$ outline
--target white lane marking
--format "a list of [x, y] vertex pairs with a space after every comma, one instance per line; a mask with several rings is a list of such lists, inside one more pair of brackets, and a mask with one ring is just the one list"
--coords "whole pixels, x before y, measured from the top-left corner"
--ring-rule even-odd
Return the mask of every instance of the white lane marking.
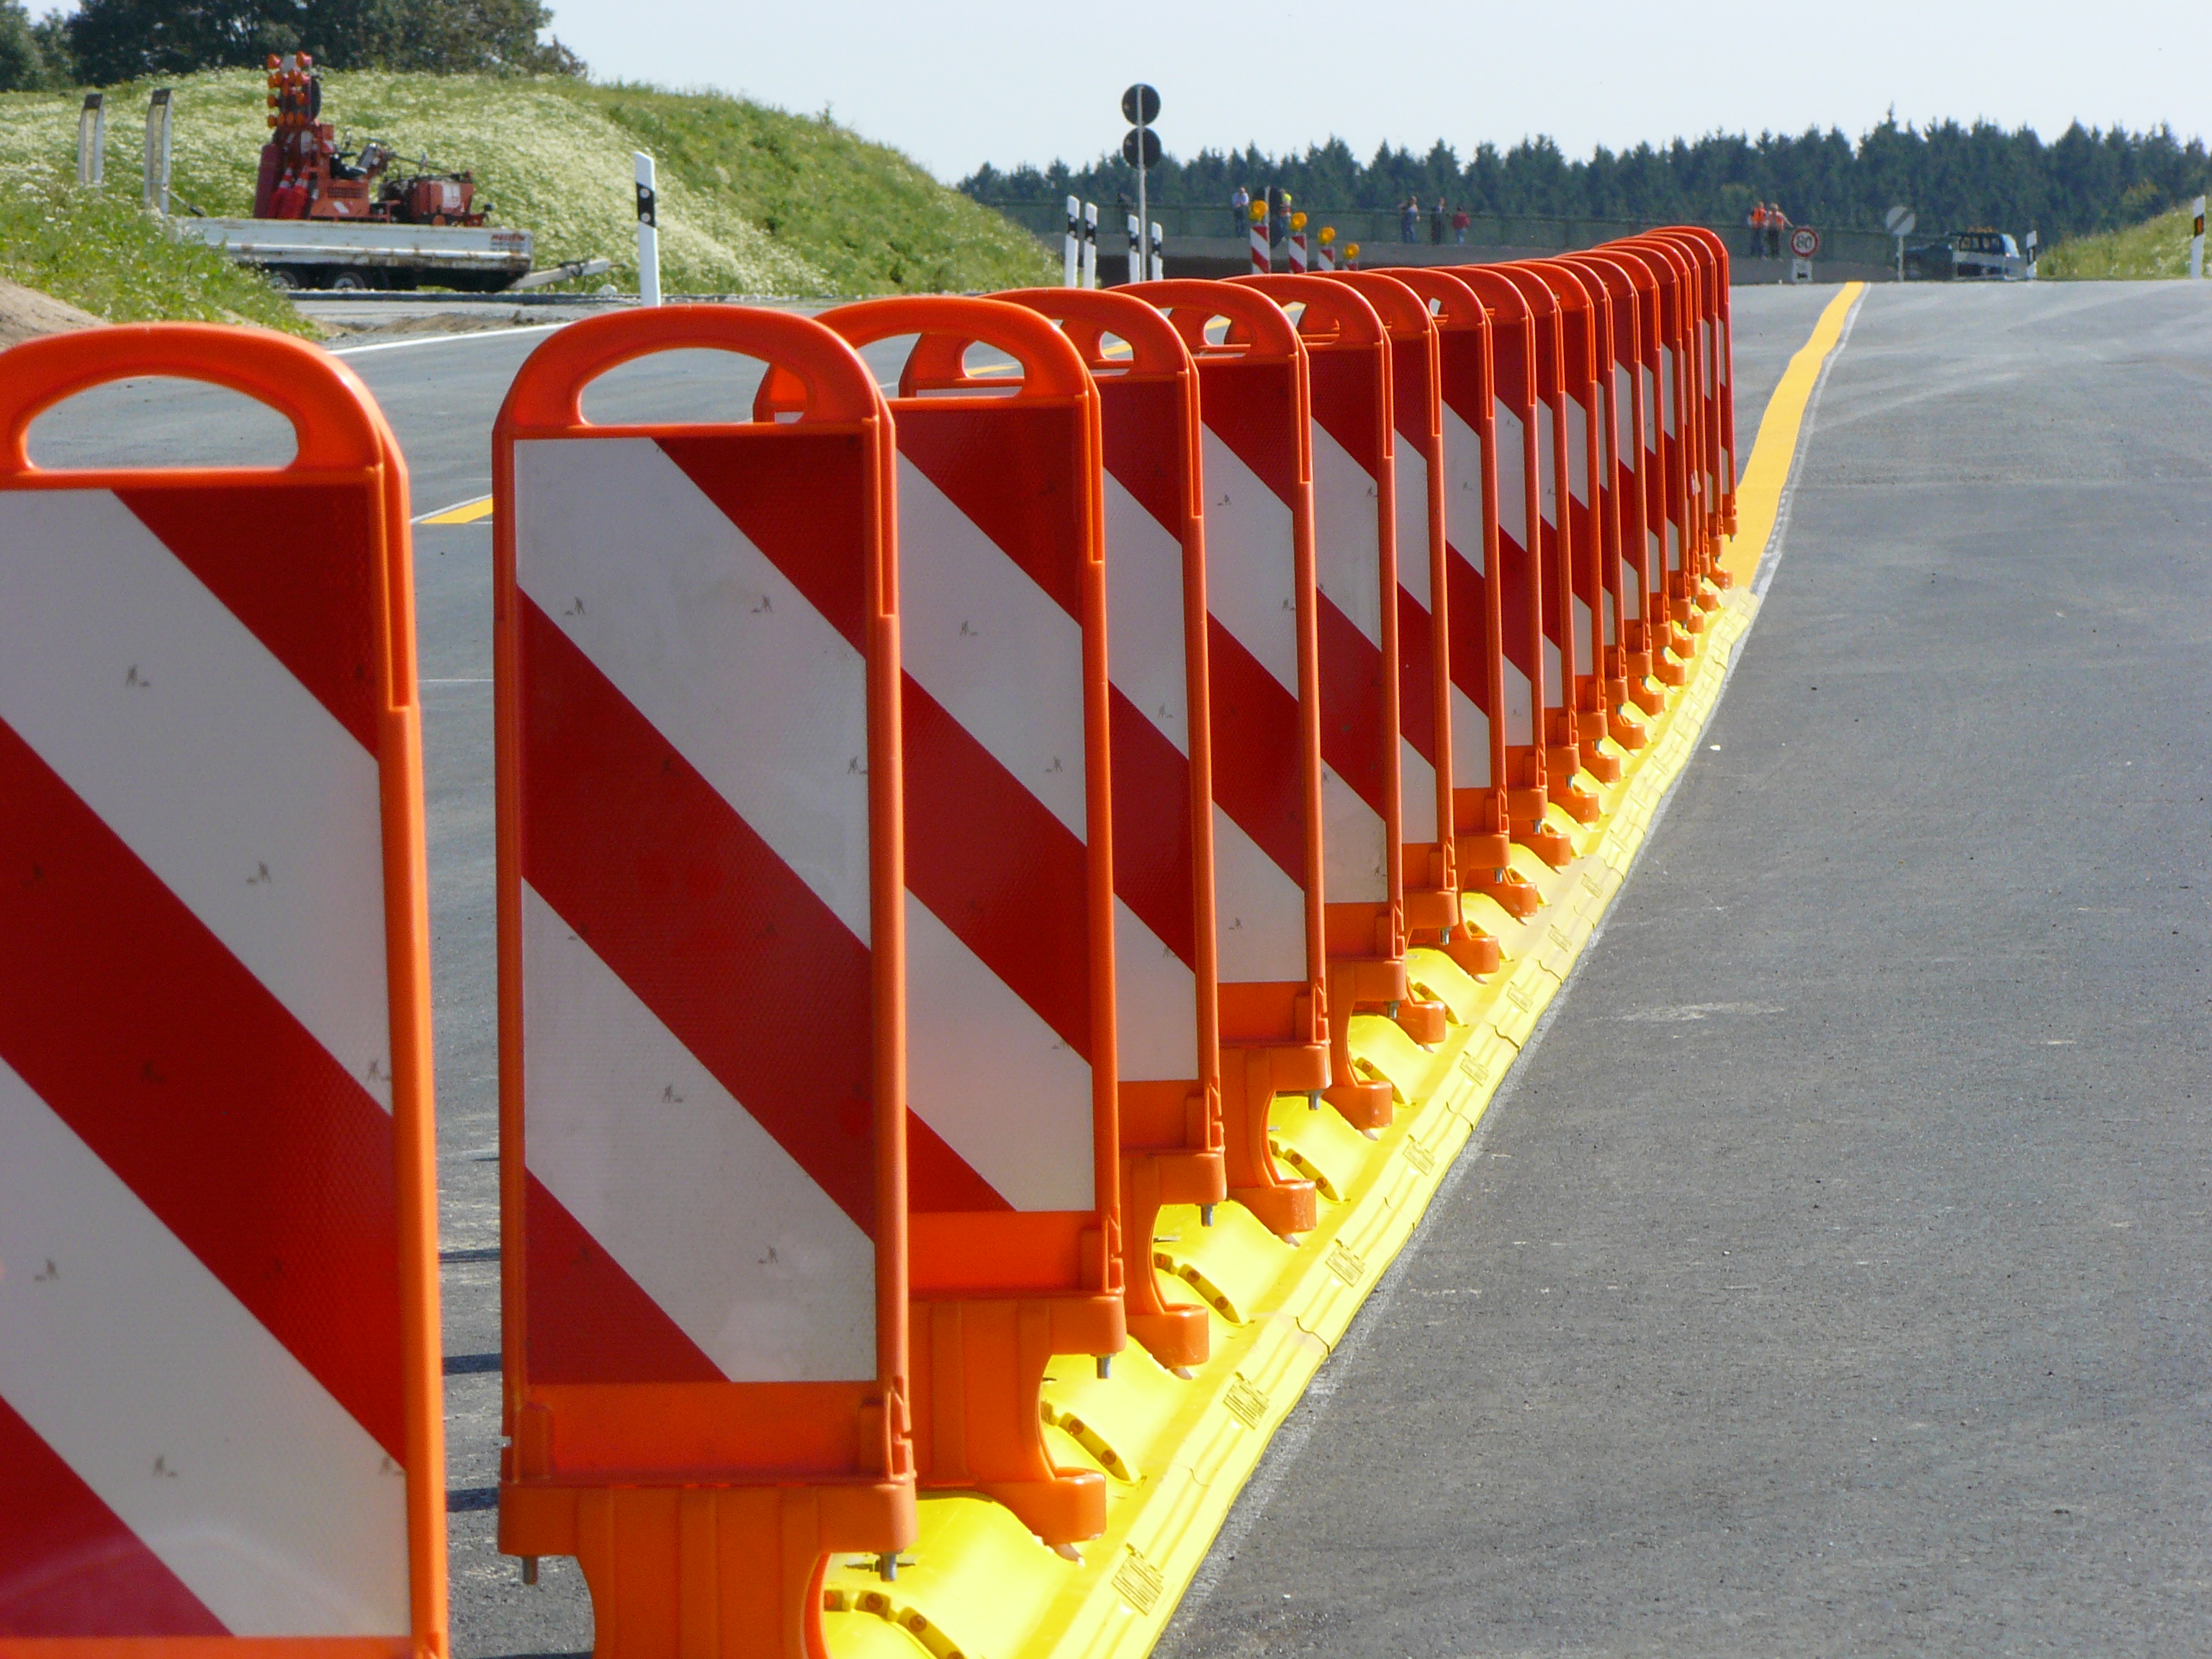
[[0, 495], [0, 720], [4, 720], [367, 1091], [389, 1109], [390, 1073], [379, 776], [376, 760], [117, 496], [106, 490], [54, 490]]
[[570, 319], [558, 322], [539, 325], [514, 326], [447, 335], [427, 335], [399, 340], [378, 342], [358, 345], [326, 348], [331, 355], [341, 356], [420, 346], [498, 339], [507, 339], [546, 333], [567, 325]]
[[1316, 580], [1321, 593], [1352, 623], [1371, 646], [1381, 646], [1382, 602], [1379, 487], [1376, 480], [1316, 421], [1312, 423], [1313, 482]]
[[1396, 578], [1399, 587], [1413, 598], [1424, 611], [1434, 611], [1431, 580], [1427, 459], [1421, 447], [1401, 436], [1394, 452], [1394, 491], [1395, 511]]
[[910, 1108], [1018, 1212], [1088, 1210], [1096, 1203], [1091, 1067], [911, 892], [906, 895], [908, 1087]]
[[515, 445], [517, 585], [864, 945], [870, 939], [866, 670], [863, 657], [777, 568], [650, 438], [530, 441]]
[[1333, 769], [1324, 765], [1322, 775], [1323, 833], [1324, 889], [1329, 902], [1382, 902], [1389, 897], [1385, 822]]
[[[732, 1382], [860, 1381], [876, 1376], [874, 1249], [867, 1236], [527, 882], [522, 885], [527, 1165], [578, 1223]], [[823, 1135], [842, 1133], [825, 1121]]]
[[1202, 428], [1205, 527], [1209, 611], [1295, 698], [1298, 694], [1294, 526], [1292, 512], [1211, 428]]
[[1176, 1080], [1197, 1077], [1196, 995], [1194, 974], [1117, 895], [1115, 903], [1117, 1076], [1123, 1081]]
[[1081, 626], [902, 453], [897, 463], [902, 652], [905, 671], [1079, 841], [1086, 840]]
[[1299, 887], [1217, 803], [1213, 811], [1218, 978], [1224, 983], [1297, 981], [1307, 978], [1304, 897]]
[[1109, 626], [1109, 679], [1184, 756], [1189, 752], [1187, 668], [1185, 660], [1182, 547], [1109, 471], [1103, 475]]
[[1437, 787], [1435, 769], [1402, 734], [1399, 743], [1401, 791], [1401, 824], [1404, 840], [1410, 843], [1430, 842], [1437, 840]]
[[0, 1396], [234, 1636], [404, 1636], [410, 1625], [404, 1477], [368, 1434], [3, 1060], [0, 1066]]
[[1446, 477], [1446, 543], [1480, 575], [1486, 574], [1482, 511], [1482, 461], [1480, 434], [1446, 404], [1443, 414]]
[[1489, 720], [1455, 682], [1450, 691], [1453, 784], [1455, 790], [1492, 786]]

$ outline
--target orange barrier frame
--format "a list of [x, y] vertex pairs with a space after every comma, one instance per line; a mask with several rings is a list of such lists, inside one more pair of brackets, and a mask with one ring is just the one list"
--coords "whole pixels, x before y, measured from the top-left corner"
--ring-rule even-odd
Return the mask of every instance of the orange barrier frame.
[[[911, 1212], [912, 1370], [917, 1467], [925, 1489], [975, 1489], [1003, 1504], [1049, 1545], [1070, 1547], [1105, 1529], [1104, 1478], [1094, 1470], [1056, 1467], [1042, 1437], [1039, 1393], [1052, 1355], [1091, 1354], [1104, 1362], [1127, 1345], [1119, 1224], [1110, 764], [1099, 392], [1066, 337], [1033, 310], [994, 300], [930, 296], [860, 301], [823, 313], [817, 320], [857, 349], [886, 339], [915, 336], [890, 411], [908, 434], [932, 422], [969, 422], [980, 434], [1006, 414], [1065, 410], [1071, 417], [1065, 466], [1074, 492], [1080, 592], [1086, 831], [1084, 906], [1089, 937], [1060, 945], [1087, 955], [1095, 1202], [1086, 1209], [1052, 1212], [969, 1209]], [[977, 343], [1014, 357], [1024, 373], [1001, 392], [923, 396], [948, 375], [945, 351]], [[760, 394], [764, 410], [787, 395], [774, 376]]]
[[[394, 1166], [394, 1256], [399, 1320], [398, 1374], [405, 1467], [410, 1632], [387, 1638], [106, 1636], [0, 1638], [0, 1654], [13, 1659], [228, 1659], [246, 1649], [286, 1659], [441, 1659], [448, 1650], [445, 1448], [440, 1313], [426, 842], [407, 471], [399, 447], [368, 389], [347, 366], [307, 343], [263, 330], [185, 322], [102, 327], [33, 339], [0, 352], [0, 490], [213, 489], [275, 483], [359, 488], [368, 496], [368, 556], [379, 569], [373, 655]], [[108, 383], [145, 377], [182, 379], [236, 392], [276, 410], [294, 428], [295, 457], [283, 468], [41, 468], [32, 464], [26, 443], [32, 422], [62, 401]]]
[[[1304, 345], [1281, 307], [1250, 285], [1181, 279], [1134, 285], [1118, 290], [1163, 311], [1198, 366], [1201, 422], [1218, 435], [1225, 426], [1271, 449], [1283, 475], [1278, 491], [1290, 514], [1297, 686], [1291, 755], [1261, 756], [1240, 726], [1234, 692], [1219, 678], [1223, 656], [1243, 653], [1209, 601], [1209, 718], [1214, 755], [1258, 763], [1264, 775], [1251, 782], [1268, 803], [1295, 802], [1304, 950], [1298, 977], [1272, 981], [1221, 979], [1219, 994], [1224, 1146], [1230, 1195], [1277, 1235], [1294, 1238], [1316, 1224], [1319, 1195], [1311, 1180], [1283, 1176], [1268, 1145], [1268, 1114], [1277, 1095], [1303, 1094], [1314, 1102], [1332, 1082], [1321, 834], [1320, 699], [1312, 508], [1309, 365]], [[1230, 812], [1230, 783], [1216, 768], [1216, 804]]]
[[[673, 1652], [740, 1659], [824, 1659], [821, 1583], [832, 1552], [896, 1553], [917, 1535], [908, 1429], [898, 623], [889, 416], [866, 364], [835, 334], [791, 313], [701, 305], [588, 318], [550, 335], [522, 366], [500, 411], [494, 434], [502, 1252], [506, 1451], [501, 1472], [499, 1545], [504, 1553], [576, 1555], [592, 1592], [599, 1659], [657, 1659]], [[518, 441], [704, 438], [750, 446], [842, 440], [859, 456], [855, 590], [865, 630], [868, 778], [872, 1131], [873, 1140], [875, 1376], [849, 1382], [537, 1382], [530, 1369], [522, 958], [523, 720], [514, 451]], [[623, 362], [674, 349], [711, 349], [767, 361], [796, 393], [797, 422], [592, 424], [581, 412], [583, 388]]]

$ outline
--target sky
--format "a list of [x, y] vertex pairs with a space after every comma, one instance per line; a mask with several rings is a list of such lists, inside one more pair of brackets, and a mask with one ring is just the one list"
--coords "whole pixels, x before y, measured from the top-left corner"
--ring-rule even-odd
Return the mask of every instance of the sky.
[[1849, 8], [1778, 0], [1584, 0], [1579, 4], [1210, 0], [1128, 5], [1015, 4], [999, 0], [821, 0], [769, 5], [700, 0], [552, 0], [556, 32], [603, 77], [718, 88], [836, 121], [902, 149], [948, 182], [980, 165], [1085, 160], [1119, 146], [1121, 90], [1144, 79], [1162, 94], [1158, 132], [1170, 154], [1256, 144], [1275, 152], [1342, 136], [1364, 159], [1382, 141], [1424, 150], [1440, 136], [1461, 152], [1548, 133], [1571, 155], [1710, 132], [1838, 127], [1855, 138], [1893, 107], [1901, 121], [1984, 118], [2055, 137], [2076, 118], [2091, 125], [2171, 124], [2184, 137], [2212, 133], [2212, 6], [2204, 0], [2021, 0], [2010, 5], [1945, 0], [1863, 0]]

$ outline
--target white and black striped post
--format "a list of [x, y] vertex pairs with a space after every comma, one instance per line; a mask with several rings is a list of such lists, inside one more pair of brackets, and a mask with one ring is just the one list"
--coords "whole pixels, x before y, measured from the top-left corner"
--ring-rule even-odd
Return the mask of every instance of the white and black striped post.
[[2194, 201], [2191, 239], [2190, 245], [2189, 274], [2191, 280], [2203, 280], [2206, 221], [2207, 198], [2201, 195]]
[[1140, 283], [1146, 278], [1143, 225], [1137, 214], [1128, 213], [1126, 217], [1127, 281], [1132, 283]]
[[169, 212], [173, 155], [171, 117], [173, 89], [166, 87], [156, 88], [150, 95], [145, 136], [143, 204], [148, 211], [166, 216]]
[[80, 113], [76, 182], [82, 187], [98, 187], [103, 183], [105, 132], [103, 94], [97, 92], [85, 94]]
[[658, 307], [661, 302], [660, 279], [657, 240], [657, 198], [655, 186], [655, 164], [653, 157], [641, 152], [634, 152], [636, 198], [639, 289], [641, 302], [644, 307]]
[[1150, 224], [1150, 274], [1152, 281], [1165, 280], [1164, 242], [1163, 228], [1157, 221]]
[[1086, 289], [1096, 289], [1097, 286], [1097, 234], [1098, 209], [1096, 204], [1085, 203], [1083, 206], [1084, 240], [1082, 257], [1082, 281], [1079, 285]]
[[1078, 198], [1071, 195], [1065, 201], [1066, 223], [1063, 253], [1063, 287], [1072, 289], [1079, 287], [1082, 241], [1081, 204]]

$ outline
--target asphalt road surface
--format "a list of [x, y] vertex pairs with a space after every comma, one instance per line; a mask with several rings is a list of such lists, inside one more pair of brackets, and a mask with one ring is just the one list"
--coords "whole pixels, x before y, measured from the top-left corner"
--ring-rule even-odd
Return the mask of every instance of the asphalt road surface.
[[[1164, 1659], [1316, 1650], [1350, 1656], [1952, 1651], [2171, 1652], [2212, 1646], [2206, 1443], [2207, 981], [2207, 550], [2212, 550], [2212, 289], [2056, 285], [1872, 290], [1811, 421], [1783, 561], [1711, 732], [1582, 970], [1422, 1231], [1286, 1427], [1160, 1650]], [[590, 1607], [572, 1563], [549, 1559], [535, 1589], [492, 1546], [499, 1431], [489, 528], [417, 526], [416, 550], [428, 801], [456, 1659], [588, 1650]], [[402, 440], [420, 514], [488, 493], [491, 419], [537, 332], [351, 352]], [[289, 448], [281, 424], [219, 394], [130, 387], [79, 399], [33, 432], [39, 459], [266, 458]], [[1740, 460], [1774, 384], [1834, 289], [1735, 291]], [[592, 415], [684, 417], [750, 403], [750, 378], [717, 353], [623, 368], [586, 399]]]

